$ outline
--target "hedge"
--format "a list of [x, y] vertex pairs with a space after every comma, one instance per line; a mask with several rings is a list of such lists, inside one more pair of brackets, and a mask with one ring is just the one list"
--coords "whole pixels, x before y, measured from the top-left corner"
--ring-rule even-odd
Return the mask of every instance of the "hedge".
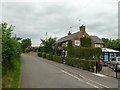
[[53, 61], [55, 61], [61, 63], [62, 63], [62, 57], [61, 56], [53, 55]]
[[65, 61], [66, 59], [66, 64], [71, 66], [79, 68], [85, 70], [92, 71], [93, 73], [94, 69], [95, 64], [96, 66], [96, 61], [94, 60], [88, 60], [84, 59], [74, 58], [66, 57]]
[[42, 53], [42, 57], [45, 58], [46, 58], [46, 53]]
[[[102, 53], [102, 52], [101, 48], [87, 48], [83, 47], [85, 48], [81, 47], [83, 48], [78, 47], [74, 47], [73, 49], [72, 47], [71, 53], [72, 51], [71, 55], [67, 55], [72, 57], [75, 58], [88, 59], [95, 59], [99, 57]], [[68, 54], [69, 54], [69, 53], [68, 52]]]
[[46, 54], [46, 59], [50, 60], [50, 54]]
[[41, 57], [42, 57], [42, 52], [38, 52], [38, 56]]

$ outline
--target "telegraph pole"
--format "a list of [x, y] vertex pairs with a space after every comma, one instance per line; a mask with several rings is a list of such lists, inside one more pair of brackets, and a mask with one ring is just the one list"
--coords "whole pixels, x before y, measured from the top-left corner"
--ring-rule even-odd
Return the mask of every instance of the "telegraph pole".
[[46, 33], [46, 42], [47, 40], [47, 31]]

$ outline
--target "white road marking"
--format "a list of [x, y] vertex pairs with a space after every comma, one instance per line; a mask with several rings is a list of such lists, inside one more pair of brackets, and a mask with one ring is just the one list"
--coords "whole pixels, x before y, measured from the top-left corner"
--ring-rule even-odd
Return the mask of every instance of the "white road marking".
[[63, 70], [62, 71], [62, 72], [71, 76], [77, 79], [78, 79], [78, 80], [83, 82], [84, 81], [79, 78]]
[[86, 80], [88, 80], [92, 82], [97, 84], [106, 88], [111, 88], [109, 87], [104, 85], [94, 81], [90, 79], [86, 79], [84, 76], [80, 75], [78, 75]]
[[109, 87], [104, 85], [94, 81], [90, 79], [86, 79], [84, 76], [80, 75], [78, 75], [85, 79], [97, 84], [106, 88], [111, 88]]
[[[84, 82], [84, 81], [77, 77], [63, 70], [61, 70], [62, 72], [66, 74], [75, 78], [80, 81]], [[100, 88], [96, 86], [87, 82], [86, 83], [96, 88]]]
[[107, 77], [107, 76], [100, 74], [96, 73], [98, 74], [94, 73], [92, 74], [102, 77]]
[[94, 85], [89, 83], [89, 82], [85, 82], [88, 84], [96, 88], [100, 88]]

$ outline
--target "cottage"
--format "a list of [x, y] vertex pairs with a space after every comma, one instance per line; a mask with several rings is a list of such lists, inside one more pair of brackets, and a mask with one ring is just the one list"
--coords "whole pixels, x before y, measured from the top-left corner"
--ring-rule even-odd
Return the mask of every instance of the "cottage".
[[58, 43], [60, 45], [61, 49], [67, 46], [68, 42], [68, 41], [72, 41], [72, 46], [75, 47], [85, 47], [83, 46], [82, 45], [82, 38], [89, 38], [90, 40], [90, 45], [91, 43], [90, 47], [98, 47], [103, 48], [104, 47], [104, 43], [98, 36], [94, 36], [90, 35], [86, 32], [85, 27], [83, 24], [81, 27], [80, 25], [80, 31], [77, 32], [72, 34], [69, 32], [67, 36], [61, 38], [55, 43]]

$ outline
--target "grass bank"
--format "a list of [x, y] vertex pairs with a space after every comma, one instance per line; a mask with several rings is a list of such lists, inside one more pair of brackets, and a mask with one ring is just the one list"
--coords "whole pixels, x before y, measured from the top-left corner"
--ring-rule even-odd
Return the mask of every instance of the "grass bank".
[[16, 58], [14, 61], [14, 68], [12, 70], [8, 70], [4, 71], [6, 72], [6, 74], [2, 76], [2, 88], [18, 88], [20, 84], [20, 80], [21, 70], [21, 63], [20, 59]]

